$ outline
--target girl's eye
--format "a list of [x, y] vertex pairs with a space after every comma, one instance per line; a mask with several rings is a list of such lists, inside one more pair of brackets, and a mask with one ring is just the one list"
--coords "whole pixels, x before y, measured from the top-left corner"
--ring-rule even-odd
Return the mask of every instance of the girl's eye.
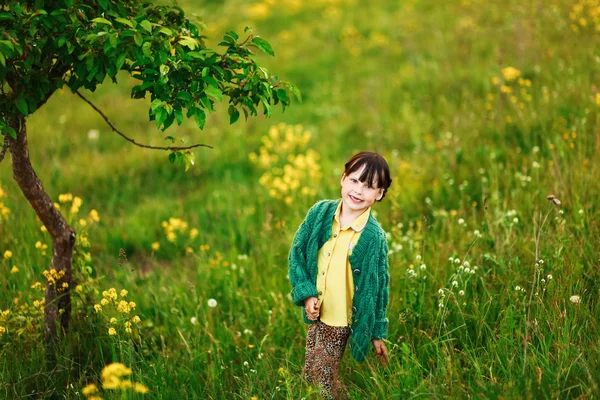
[[350, 179], [352, 183], [357, 183], [358, 181], [356, 179], [352, 178]]

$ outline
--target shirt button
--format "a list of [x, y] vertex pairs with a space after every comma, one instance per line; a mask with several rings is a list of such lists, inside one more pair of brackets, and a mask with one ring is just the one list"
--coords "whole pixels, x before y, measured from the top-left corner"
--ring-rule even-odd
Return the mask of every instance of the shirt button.
[[360, 274], [360, 270], [358, 269], [354, 269], [353, 273], [356, 275]]
[[355, 286], [355, 292], [359, 291], [358, 290], [358, 286]]
[[352, 308], [352, 310], [355, 314], [357, 310], [357, 309], [354, 305]]
[[326, 256], [329, 257], [330, 255], [330, 253], [327, 253]]
[[322, 295], [322, 291], [319, 291], [318, 294], [319, 296]]
[[325, 274], [325, 272], [322, 272], [323, 277]]
[[333, 236], [334, 238], [338, 238], [336, 237], [339, 235], [335, 234]]

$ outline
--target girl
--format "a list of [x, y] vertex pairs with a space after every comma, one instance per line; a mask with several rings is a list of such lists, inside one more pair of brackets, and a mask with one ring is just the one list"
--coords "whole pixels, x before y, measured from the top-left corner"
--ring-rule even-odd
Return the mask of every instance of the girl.
[[293, 303], [302, 307], [304, 321], [309, 324], [307, 335], [304, 374], [309, 382], [321, 386], [321, 392], [327, 397], [338, 398], [345, 395], [345, 389], [338, 377], [339, 367], [348, 339], [352, 355], [359, 362], [364, 361], [369, 348], [369, 341], [373, 343], [377, 355], [385, 365], [388, 360], [387, 350], [382, 340], [387, 335], [388, 323], [386, 316], [389, 280], [388, 265], [388, 248], [385, 233], [371, 212], [372, 203], [383, 199], [392, 182], [387, 162], [380, 154], [372, 152], [362, 152], [353, 156], [346, 164], [341, 180], [341, 199], [320, 201], [313, 206], [295, 234], [288, 258]]

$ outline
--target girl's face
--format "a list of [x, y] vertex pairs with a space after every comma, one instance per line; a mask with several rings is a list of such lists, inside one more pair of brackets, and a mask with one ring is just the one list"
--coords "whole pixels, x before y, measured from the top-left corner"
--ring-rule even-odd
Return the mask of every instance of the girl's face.
[[351, 210], [352, 212], [361, 213], [367, 209], [376, 201], [381, 199], [383, 195], [383, 189], [369, 186], [367, 182], [360, 182], [359, 179], [362, 174], [365, 167], [363, 166], [358, 170], [353, 172], [348, 175], [344, 174], [341, 180], [341, 192], [343, 205], [347, 210]]

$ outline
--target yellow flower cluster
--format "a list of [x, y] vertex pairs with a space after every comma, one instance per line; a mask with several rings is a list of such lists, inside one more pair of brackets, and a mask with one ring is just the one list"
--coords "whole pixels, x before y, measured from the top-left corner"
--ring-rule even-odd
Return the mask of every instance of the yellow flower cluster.
[[[10, 209], [7, 207], [5, 205], [1, 200], [0, 202], [0, 221], [8, 216], [10, 212]], [[0, 186], [0, 199], [6, 197], [6, 192]]]
[[12, 257], [12, 251], [8, 250], [6, 250], [3, 255], [4, 259], [8, 260], [9, 259]]
[[[521, 71], [513, 67], [509, 66], [501, 69], [502, 80], [498, 77], [493, 77], [492, 80], [493, 85], [497, 87], [500, 93], [500, 96], [504, 96], [513, 104], [517, 105], [520, 109], [524, 109], [526, 104], [527, 103], [533, 100], [528, 88], [531, 88], [532, 82], [528, 79], [521, 78]], [[495, 94], [491, 93], [487, 95], [487, 101], [485, 105], [486, 109], [490, 112], [493, 108], [492, 102], [497, 98]]]
[[35, 247], [41, 251], [41, 255], [46, 255], [46, 251], [48, 247], [48, 245], [44, 243], [40, 242], [42, 241], [37, 241], [35, 245]]
[[[101, 373], [102, 387], [105, 390], [124, 390], [133, 389], [136, 393], [145, 394], [149, 392], [149, 390], [144, 384], [132, 381], [124, 378], [132, 374], [132, 370], [121, 363], [111, 363], [103, 368]], [[102, 398], [98, 396], [99, 390], [97, 386], [93, 383], [86, 386], [82, 389], [82, 394], [87, 397], [87, 400], [101, 400]]]
[[267, 171], [259, 179], [260, 184], [267, 189], [270, 197], [284, 200], [286, 204], [291, 204], [293, 200], [293, 194], [298, 191], [304, 195], [314, 196], [317, 190], [314, 189], [321, 177], [321, 169], [319, 163], [320, 155], [314, 150], [306, 148], [311, 138], [311, 133], [305, 130], [301, 125], [291, 126], [281, 123], [275, 126], [271, 127], [267, 135], [263, 136], [261, 140], [263, 145], [259, 148], [259, 153], [250, 153], [249, 160]]
[[580, 0], [574, 4], [569, 15], [571, 22], [571, 28], [574, 32], [578, 32], [586, 30], [600, 31], [600, 0]]
[[[6, 319], [6, 317], [10, 314], [10, 310], [6, 309], [8, 310], [2, 311], [0, 311], [0, 323], [3, 324], [5, 323]], [[4, 326], [0, 325], [0, 337], [2, 337], [4, 333], [5, 333], [7, 329]]]
[[[111, 288], [102, 292], [102, 298], [99, 303], [94, 305], [95, 312], [100, 314], [103, 310], [107, 311], [104, 315], [110, 325], [108, 328], [108, 333], [111, 337], [117, 335], [117, 331], [114, 325], [117, 325], [121, 321], [125, 320], [122, 325], [126, 333], [133, 334], [132, 323], [138, 324], [142, 321], [137, 315], [130, 317], [128, 314], [136, 308], [136, 302], [124, 300], [128, 294], [128, 290], [122, 289], [118, 294], [116, 288]], [[118, 315], [116, 317], [111, 315]]]
[[[162, 224], [163, 229], [168, 241], [174, 243], [177, 238], [177, 231], [181, 234], [185, 233], [188, 227], [188, 223], [180, 218], [169, 218], [169, 221], [163, 221]], [[196, 237], [197, 235], [197, 229], [196, 231]]]
[[[65, 276], [65, 272], [66, 271], [62, 270], [57, 271], [57, 270], [53, 268], [48, 271], [49, 270], [45, 270], [41, 273], [46, 277], [47, 283], [51, 286], [55, 286], [57, 282]], [[63, 282], [60, 287], [59, 290], [63, 290], [69, 287], [67, 282]]]

